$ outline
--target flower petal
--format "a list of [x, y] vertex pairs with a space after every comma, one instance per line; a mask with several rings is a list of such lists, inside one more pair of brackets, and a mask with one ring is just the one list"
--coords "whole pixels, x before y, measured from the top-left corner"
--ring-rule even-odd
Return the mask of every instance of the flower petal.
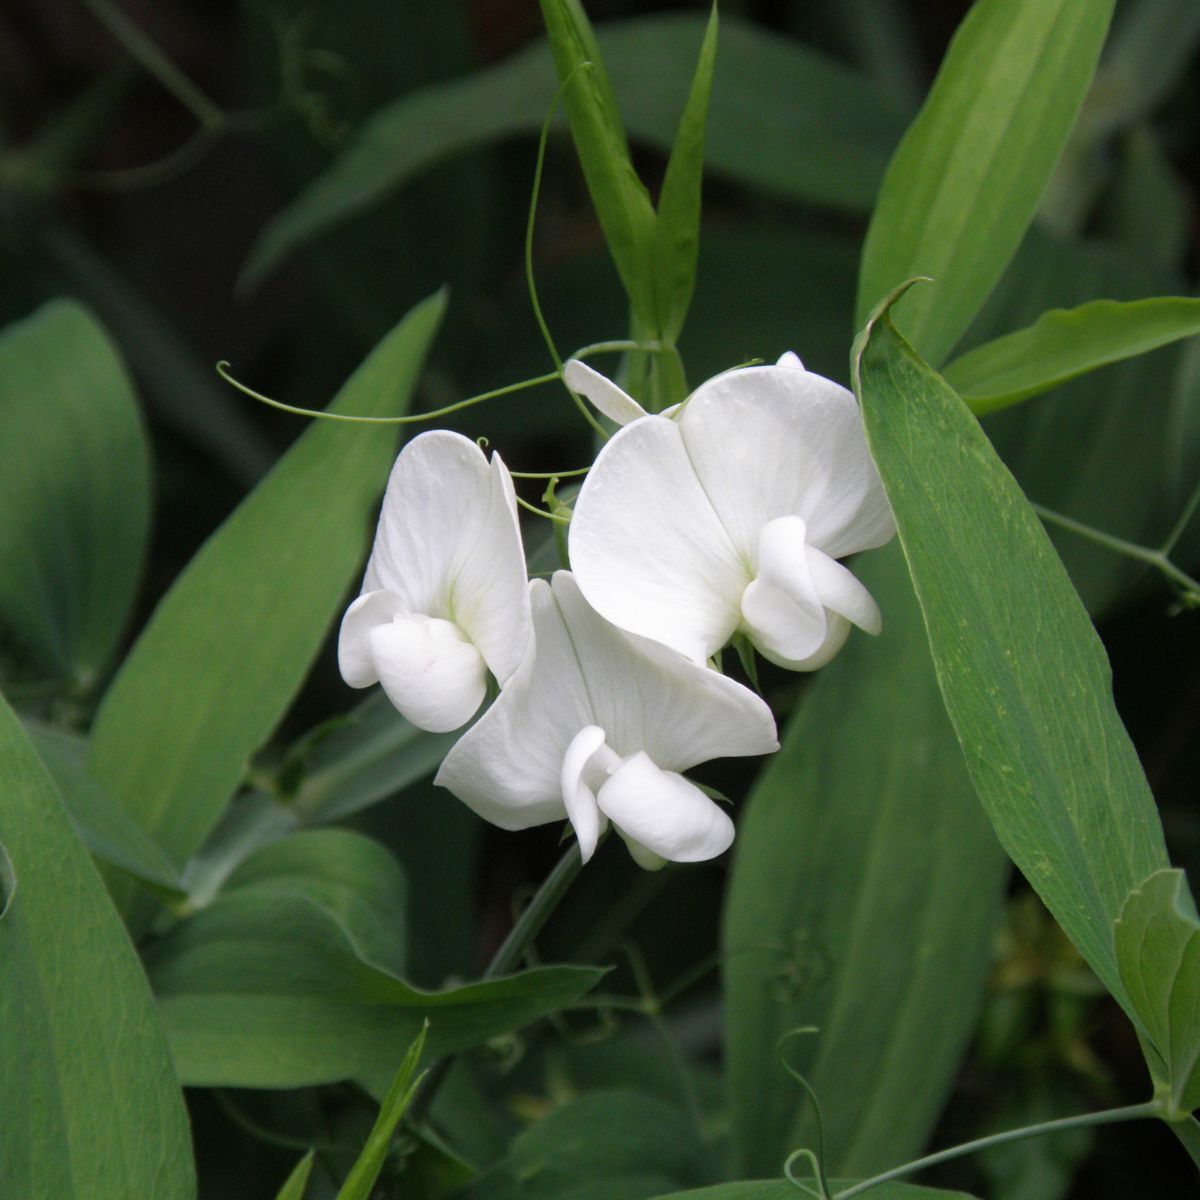
[[511, 481], [497, 455], [490, 464], [476, 443], [456, 433], [440, 430], [420, 434], [403, 448], [391, 472], [363, 590], [388, 589], [402, 600], [401, 610], [453, 621], [475, 643], [489, 668], [503, 682], [519, 664], [528, 637], [529, 621], [525, 568]]
[[627, 425], [648, 414], [643, 407], [616, 384], [579, 359], [571, 358], [563, 367], [563, 380], [571, 391], [586, 398], [604, 415], [620, 426]]
[[582, 728], [596, 724], [572, 643], [548, 583], [536, 579], [529, 584], [533, 629], [523, 660], [488, 711], [454, 744], [433, 782], [447, 788], [483, 818], [505, 829], [521, 829], [565, 817], [561, 770], [566, 749]]
[[803, 371], [805, 369], [802, 361], [794, 351], [785, 351], [777, 361], [776, 366], [797, 369]]
[[879, 477], [868, 452], [859, 409], [852, 393], [826, 378], [788, 365], [739, 369], [723, 373], [701, 385], [683, 407], [678, 420], [695, 473], [734, 545], [745, 555], [753, 555], [760, 528], [779, 516], [796, 515], [806, 520], [809, 542], [834, 558], [886, 543], [894, 534], [894, 524]]
[[343, 679], [350, 687], [361, 688], [370, 686], [380, 681], [369, 640], [370, 633], [376, 626], [390, 623], [398, 612], [404, 612], [404, 603], [401, 597], [387, 590], [377, 590], [363, 593], [353, 601], [343, 617], [339, 632], [338, 647], [338, 666]]
[[605, 729], [607, 745], [621, 757], [645, 750], [665, 770], [678, 771], [718, 757], [766, 754], [778, 748], [774, 719], [768, 706], [757, 694], [718, 672], [692, 662], [657, 642], [626, 634], [592, 610], [571, 573], [560, 571], [553, 578], [553, 593], [570, 636], [571, 646], [587, 689], [592, 722]]
[[590, 724], [579, 731], [568, 746], [562, 762], [561, 775], [562, 796], [567, 815], [575, 831], [580, 846], [582, 862], [588, 862], [595, 851], [602, 828], [603, 817], [598, 808], [595, 795], [584, 779], [584, 772], [589, 762], [605, 742], [605, 730]]
[[623, 428], [603, 447], [581, 490], [569, 529], [569, 551], [574, 573], [586, 598], [603, 616], [624, 629], [660, 642], [702, 663], [727, 641], [740, 621], [739, 598], [751, 576], [748, 561], [735, 550], [694, 471], [677, 422], [652, 415]]
[[806, 660], [818, 652], [826, 638], [828, 623], [825, 609], [810, 572], [807, 551], [805, 522], [799, 516], [785, 516], [766, 523], [759, 536], [757, 577], [746, 589], [741, 602], [743, 625], [754, 644], [765, 657], [780, 665]]
[[677, 773], [661, 770], [645, 752], [630, 757], [602, 786], [597, 795], [597, 804], [620, 831], [646, 849], [669, 861], [686, 862], [704, 861], [723, 853], [734, 840], [734, 825], [728, 815], [693, 784]]
[[839, 614], [870, 634], [877, 635], [882, 631], [882, 618], [879, 608], [867, 588], [844, 566], [811, 545], [806, 550], [807, 563], [812, 581], [823, 605], [835, 613]]
[[368, 634], [370, 652], [381, 683], [391, 702], [410, 723], [428, 732], [449, 732], [465, 724], [474, 714], [486, 695], [486, 666], [477, 649], [453, 623], [419, 614], [400, 614], [387, 624], [377, 625]]

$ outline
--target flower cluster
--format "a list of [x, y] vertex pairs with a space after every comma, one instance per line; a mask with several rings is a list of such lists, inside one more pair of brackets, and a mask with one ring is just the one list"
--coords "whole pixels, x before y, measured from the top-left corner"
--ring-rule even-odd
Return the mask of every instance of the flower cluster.
[[355, 688], [380, 682], [397, 709], [420, 729], [449, 732], [470, 720], [486, 698], [489, 675], [500, 687], [495, 701], [449, 752], [435, 779], [484, 818], [508, 830], [569, 819], [586, 862], [610, 822], [641, 866], [714, 858], [731, 844], [735, 828], [726, 812], [680, 772], [716, 757], [766, 754], [778, 747], [773, 715], [759, 695], [717, 671], [711, 659], [734, 635], [744, 635], [765, 658], [785, 668], [811, 671], [835, 655], [853, 626], [878, 634], [882, 619], [870, 594], [838, 559], [889, 541], [895, 530], [852, 394], [787, 355], [777, 365], [735, 369], [709, 380], [673, 410], [651, 416], [618, 386], [576, 359], [566, 364], [564, 381], [621, 427], [599, 453], [576, 500], [568, 538], [571, 569], [528, 582], [511, 479], [502, 461], [458, 434], [433, 430], [407, 444], [393, 468], [361, 594], [343, 618], [338, 651], [342, 675]]

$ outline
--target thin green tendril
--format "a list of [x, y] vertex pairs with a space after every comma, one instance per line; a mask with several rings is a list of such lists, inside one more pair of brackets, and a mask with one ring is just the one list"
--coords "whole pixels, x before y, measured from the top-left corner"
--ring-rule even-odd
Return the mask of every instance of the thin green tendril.
[[558, 372], [549, 373], [485, 392], [433, 411], [393, 417], [362, 416], [310, 409], [291, 405], [268, 397], [252, 389], [232, 376], [227, 360], [217, 363], [216, 369], [221, 378], [247, 396], [278, 410], [310, 418], [360, 424], [387, 425], [418, 424], [447, 415], [486, 401], [558, 380], [560, 376]]
[[517, 504], [528, 511], [558, 524], [564, 525], [569, 524], [569, 518], [542, 509], [531, 503], [524, 500], [520, 497], [515, 497]]
[[[793, 1186], [818, 1200], [832, 1200], [823, 1181], [821, 1164], [818, 1158], [810, 1148], [800, 1148], [790, 1154], [784, 1164], [783, 1171], [785, 1177]], [[815, 1190], [794, 1174], [793, 1165], [797, 1159], [805, 1159], [809, 1164], [820, 1190]]]
[[591, 467], [549, 472], [531, 472], [509, 471], [510, 475], [514, 478], [544, 480], [554, 480], [562, 478], [568, 478], [579, 477], [587, 474]]
[[817, 1027], [805, 1026], [788, 1031], [778, 1041], [776, 1051], [779, 1061], [787, 1073], [800, 1084], [812, 1103], [816, 1122], [817, 1150], [815, 1154], [806, 1148], [793, 1152], [785, 1164], [784, 1171], [789, 1181], [801, 1187], [790, 1171], [790, 1165], [797, 1157], [807, 1158], [813, 1167], [817, 1181], [821, 1200], [831, 1200], [831, 1194], [824, 1169], [825, 1147], [823, 1112], [815, 1090], [803, 1074], [787, 1060], [784, 1049], [788, 1041], [797, 1036], [820, 1033]]

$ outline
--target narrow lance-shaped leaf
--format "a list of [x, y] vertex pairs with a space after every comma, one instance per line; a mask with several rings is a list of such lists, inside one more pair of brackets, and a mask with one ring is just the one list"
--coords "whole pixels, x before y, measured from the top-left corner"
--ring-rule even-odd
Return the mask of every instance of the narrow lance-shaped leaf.
[[5, 1197], [52, 1197], [56, 1200], [129, 1200], [130, 1196], [188, 1200], [196, 1194], [188, 1124], [183, 1098], [137, 955], [88, 855], [75, 834], [52, 783], [11, 710], [0, 697], [0, 1032], [0, 1176]]
[[[90, 769], [115, 799], [181, 864], [199, 847], [233, 794], [251, 754], [262, 744], [296, 692], [361, 559], [367, 534], [367, 517], [380, 492], [394, 454], [395, 434], [372, 427], [319, 421], [309, 428], [267, 477], [202, 548], [160, 604], [105, 697], [91, 737]], [[339, 393], [334, 409], [368, 416], [402, 413], [445, 304], [440, 294], [420, 304], [379, 344]]]
[[990, 341], [953, 360], [944, 371], [945, 381], [957, 390], [975, 413], [982, 414], [1014, 405], [1088, 372], [1200, 333], [1200, 298], [1162, 297], [1122, 303], [1100, 299], [1070, 310], [1054, 309], [1044, 314], [1033, 325]]
[[1200, 1106], [1200, 920], [1183, 871], [1162, 869], [1131, 892], [1122, 909], [1114, 930], [1119, 971], [1131, 1000], [1141, 1017], [1153, 1051], [1159, 1059], [1151, 1066], [1157, 1081], [1167, 1086], [1171, 1108], [1180, 1116]]
[[941, 690], [977, 792], [1002, 842], [1077, 947], [1136, 1023], [1140, 1020], [1118, 973], [1111, 926], [1131, 889], [1168, 862], [1154, 802], [1134, 749], [1114, 707], [1109, 666], [1102, 646], [1039, 521], [964, 403], [897, 333], [887, 313], [894, 296], [881, 305], [855, 343], [852, 365], [870, 446], [885, 485], [921, 606]]
[[896, 319], [916, 348], [932, 363], [941, 362], [973, 319], [1021, 241], [1074, 124], [1090, 84], [1111, 17], [1114, 0], [977, 0], [953, 39], [926, 103], [899, 147], [888, 170], [865, 243], [859, 282], [857, 325], [895, 286], [918, 274], [933, 277], [935, 284], [907, 297]]

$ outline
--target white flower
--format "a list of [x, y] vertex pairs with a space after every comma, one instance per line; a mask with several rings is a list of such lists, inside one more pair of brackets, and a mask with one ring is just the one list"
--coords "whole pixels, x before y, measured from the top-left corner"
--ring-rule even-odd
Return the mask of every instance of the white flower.
[[534, 629], [525, 659], [493, 705], [450, 751], [435, 779], [488, 821], [507, 829], [519, 829], [568, 817], [575, 830], [585, 862], [593, 853], [601, 833], [610, 819], [641, 866], [658, 867], [665, 861], [703, 861], [722, 853], [733, 840], [734, 826], [725, 812], [678, 772], [715, 757], [766, 754], [778, 748], [773, 716], [762, 699], [736, 682], [648, 640], [628, 636], [598, 616], [584, 600], [570, 572], [559, 571], [551, 584], [535, 579], [530, 585]]
[[392, 703], [416, 727], [435, 732], [454, 730], [469, 720], [485, 697], [489, 670], [502, 684], [518, 667], [528, 642], [530, 622], [525, 566], [511, 479], [498, 454], [490, 462], [476, 443], [456, 433], [431, 430], [405, 445], [391, 472], [361, 595], [351, 604], [342, 621], [338, 649], [339, 666], [346, 683], [359, 688], [380, 682]]
[[602, 449], [580, 492], [568, 535], [571, 563], [583, 594], [602, 615], [620, 627], [671, 647], [702, 663], [740, 630], [768, 660], [794, 670], [814, 669], [829, 660], [843, 644], [852, 623], [873, 634], [881, 630], [880, 612], [870, 594], [837, 559], [887, 542], [896, 532], [885, 494], [867, 448], [858, 406], [851, 392], [809, 371], [789, 352], [775, 365], [732, 370], [703, 383], [686, 402], [662, 416], [649, 416], [617, 386], [579, 362], [568, 364], [565, 379], [623, 427]]

